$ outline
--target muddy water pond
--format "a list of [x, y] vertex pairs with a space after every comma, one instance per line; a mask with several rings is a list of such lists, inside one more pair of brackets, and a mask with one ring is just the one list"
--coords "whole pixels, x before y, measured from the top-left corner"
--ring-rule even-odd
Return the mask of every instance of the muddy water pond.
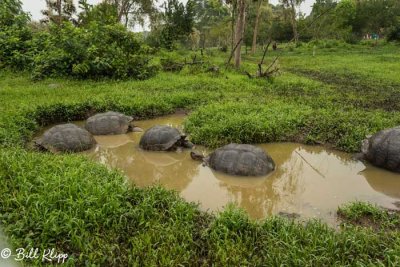
[[[282, 212], [299, 214], [302, 218], [320, 218], [327, 222], [334, 223], [336, 210], [339, 205], [355, 200], [368, 201], [387, 208], [396, 209], [395, 202], [400, 201], [400, 175], [377, 168], [352, 159], [350, 154], [328, 149], [321, 146], [310, 146], [293, 143], [275, 143], [258, 145], [271, 155], [277, 166], [274, 172], [264, 177], [235, 177], [216, 172], [198, 162], [191, 160], [188, 150], [173, 152], [151, 152], [141, 150], [138, 145], [142, 133], [135, 132], [124, 135], [106, 136], [95, 136], [98, 145], [93, 149], [84, 153], [90, 157], [110, 167], [122, 170], [133, 184], [142, 187], [159, 184], [167, 188], [178, 191], [184, 199], [200, 203], [200, 207], [205, 210], [216, 211], [220, 210], [229, 203], [234, 203], [245, 210], [255, 219]], [[135, 124], [145, 130], [157, 124], [164, 124], [180, 128], [185, 115], [172, 115], [150, 120], [139, 121]], [[196, 149], [206, 153], [210, 152], [200, 146]]]

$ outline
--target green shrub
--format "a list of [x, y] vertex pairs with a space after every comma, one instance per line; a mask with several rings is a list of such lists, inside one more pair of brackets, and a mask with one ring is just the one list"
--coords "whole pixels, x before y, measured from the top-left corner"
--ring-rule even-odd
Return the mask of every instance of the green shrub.
[[32, 60], [29, 56], [28, 52], [30, 48], [29, 42], [31, 39], [31, 32], [27, 27], [19, 28], [13, 26], [5, 28], [0, 31], [0, 68], [9, 67], [13, 69], [22, 70], [31, 64]]
[[400, 41], [400, 22], [399, 25], [391, 27], [387, 36], [387, 40], [390, 41]]
[[27, 53], [30, 47], [29, 42], [32, 37], [32, 33], [28, 27], [27, 24], [29, 20], [29, 16], [22, 11], [22, 5], [20, 1], [10, 0], [4, 0], [0, 5], [0, 68], [9, 67], [21, 70], [32, 62]]
[[22, 70], [32, 70], [32, 77], [37, 80], [47, 77], [62, 76], [69, 76], [77, 78], [87, 78], [96, 79], [104, 77], [118, 79], [132, 78], [137, 79], [146, 79], [156, 74], [157, 68], [149, 64], [150, 59], [147, 55], [149, 51], [148, 47], [143, 47], [134, 34], [118, 23], [110, 24], [94, 21], [83, 24], [83, 27], [77, 27], [68, 21], [61, 26], [50, 24], [49, 29], [34, 31], [27, 25], [29, 18], [22, 10], [20, 1], [8, 0], [0, 6], [0, 68], [8, 68]]
[[168, 55], [167, 56], [160, 59], [160, 63], [164, 72], [165, 71], [177, 72], [181, 71], [184, 66], [184, 59], [175, 53]]
[[123, 26], [118, 24], [112, 25], [100, 25], [92, 22], [87, 28], [79, 28], [74, 26], [70, 23], [64, 23], [62, 28], [52, 25], [46, 41], [49, 43], [47, 49], [41, 51], [34, 56], [34, 60], [33, 79], [39, 79], [50, 76], [70, 76], [78, 78], [89, 78], [96, 79], [106, 77], [118, 79], [132, 78], [139, 79], [145, 79], [154, 75], [157, 69], [153, 66], [149, 65], [149, 58], [142, 54], [141, 44], [137, 41], [133, 33], [127, 31]]

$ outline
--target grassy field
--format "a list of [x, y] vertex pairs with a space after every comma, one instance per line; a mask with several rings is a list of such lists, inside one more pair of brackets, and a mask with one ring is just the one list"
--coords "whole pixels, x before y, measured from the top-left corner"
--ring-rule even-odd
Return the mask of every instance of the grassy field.
[[[104, 266], [184, 266], [266, 266], [285, 265], [292, 266], [369, 265], [398, 266], [400, 262], [400, 217], [398, 213], [382, 210], [366, 203], [353, 203], [339, 209], [343, 224], [339, 232], [318, 221], [299, 223], [275, 217], [253, 222], [244, 212], [231, 207], [221, 214], [213, 215], [201, 212], [195, 204], [187, 203], [174, 193], [158, 187], [142, 189], [127, 186], [121, 174], [77, 155], [52, 155], [33, 151], [28, 147], [33, 134], [41, 127], [49, 124], [87, 118], [91, 114], [107, 110], [120, 111], [138, 118], [146, 118], [171, 113], [178, 109], [192, 110], [185, 123], [185, 128], [195, 143], [213, 147], [232, 142], [252, 143], [278, 141], [293, 141], [311, 144], [324, 144], [348, 152], [357, 152], [364, 137], [381, 129], [400, 125], [400, 46], [380, 44], [376, 47], [367, 46], [345, 47], [303, 46], [269, 53], [266, 62], [271, 62], [274, 56], [279, 55], [280, 75], [270, 80], [250, 79], [242, 73], [222, 67], [219, 75], [208, 73], [197, 67], [186, 67], [179, 73], [161, 73], [147, 81], [81, 81], [56, 79], [32, 82], [26, 73], [0, 72], [0, 215], [1, 225], [15, 247], [54, 248], [69, 255], [67, 263], [71, 266], [97, 265]], [[242, 69], [254, 73], [261, 54], [253, 56], [246, 55]], [[208, 51], [206, 59], [220, 65], [228, 56], [216, 51]]]

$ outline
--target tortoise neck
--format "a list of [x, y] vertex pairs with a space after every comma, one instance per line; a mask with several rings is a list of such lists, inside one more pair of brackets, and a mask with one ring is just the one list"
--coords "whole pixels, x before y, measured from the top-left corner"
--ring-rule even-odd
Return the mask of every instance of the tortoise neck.
[[204, 160], [204, 156], [201, 154], [197, 152], [193, 152], [193, 150], [190, 154], [192, 159], [198, 161], [202, 161]]

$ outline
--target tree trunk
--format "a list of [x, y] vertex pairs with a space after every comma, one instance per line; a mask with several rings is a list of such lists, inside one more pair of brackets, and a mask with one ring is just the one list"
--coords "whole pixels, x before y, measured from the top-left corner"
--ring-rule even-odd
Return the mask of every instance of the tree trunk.
[[61, 26], [62, 22], [62, 4], [61, 0], [57, 0], [57, 4], [58, 20], [58, 26]]
[[291, 21], [293, 32], [293, 38], [295, 43], [297, 44], [299, 38], [297, 29], [296, 12], [294, 0], [292, 0], [290, 1], [291, 7]]
[[206, 39], [206, 33], [204, 29], [203, 36], [202, 49], [204, 50], [205, 49]]
[[261, 12], [261, 8], [262, 2], [264, 0], [259, 0], [258, 7], [257, 6], [257, 11], [255, 23], [253, 34], [252, 46], [251, 53], [254, 54], [255, 54], [257, 45], [257, 38], [258, 32], [259, 20]]
[[232, 8], [232, 12], [231, 25], [231, 50], [233, 50], [235, 45], [234, 41], [235, 39], [234, 26], [235, 28], [235, 8], [236, 8], [233, 4]]
[[125, 15], [125, 23], [124, 24], [125, 28], [128, 28], [128, 24], [129, 20], [128, 14], [126, 17]]
[[245, 21], [245, 11], [246, 5], [245, 0], [238, 0], [238, 17], [236, 23], [235, 40], [238, 45], [235, 51], [235, 67], [239, 69], [241, 62], [241, 45], [243, 41], [243, 36]]

